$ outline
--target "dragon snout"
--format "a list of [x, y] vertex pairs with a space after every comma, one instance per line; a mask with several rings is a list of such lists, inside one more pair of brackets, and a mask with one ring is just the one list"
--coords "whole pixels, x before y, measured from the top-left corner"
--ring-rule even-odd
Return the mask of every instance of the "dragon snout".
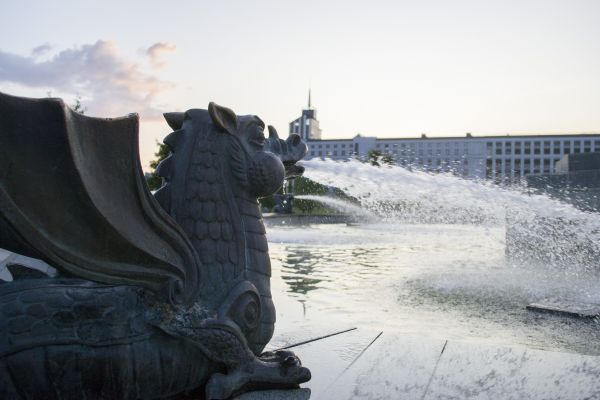
[[287, 141], [291, 143], [292, 146], [297, 146], [301, 144], [302, 143], [302, 139], [301, 138], [298, 134], [292, 133], [291, 133], [288, 138]]
[[308, 151], [308, 147], [298, 134], [291, 133], [286, 140], [280, 139], [274, 127], [269, 126], [269, 137], [267, 140], [268, 149], [279, 157], [285, 167], [285, 174], [286, 178], [296, 177], [302, 175], [304, 171], [304, 167], [296, 164], [298, 161], [302, 160]]
[[286, 178], [288, 178], [300, 176], [304, 173], [305, 169], [304, 167], [295, 163], [290, 163], [288, 164], [284, 164]]
[[305, 156], [308, 151], [308, 148], [305, 142], [301, 138], [298, 134], [291, 133], [286, 140], [288, 151], [291, 156], [295, 158], [295, 161], [299, 161]]

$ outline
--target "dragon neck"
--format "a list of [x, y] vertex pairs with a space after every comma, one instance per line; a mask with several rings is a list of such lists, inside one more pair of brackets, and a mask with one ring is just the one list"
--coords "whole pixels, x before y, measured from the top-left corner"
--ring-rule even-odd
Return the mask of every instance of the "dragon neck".
[[248, 281], [256, 287], [261, 300], [260, 326], [252, 339], [254, 349], [261, 350], [272, 336], [275, 319], [275, 312], [270, 291], [271, 268], [266, 236], [258, 201], [250, 192], [248, 175], [249, 171], [247, 157], [236, 144], [227, 137], [205, 133], [194, 138], [189, 135], [182, 137], [189, 141], [171, 155], [170, 167], [164, 170], [173, 172], [162, 189], [157, 192], [157, 199], [183, 229], [196, 251], [201, 262], [200, 271], [201, 288], [199, 301], [210, 308], [217, 309], [236, 285], [242, 281]]
[[184, 195], [179, 210], [175, 212], [176, 219], [190, 239], [202, 262], [202, 280], [204, 288], [201, 296], [212, 303], [218, 303], [223, 295], [241, 280], [248, 280], [256, 286], [261, 296], [270, 297], [269, 282], [271, 271], [266, 235], [258, 200], [245, 189], [246, 182], [239, 182], [239, 168], [231, 167], [221, 155], [223, 150], [213, 142], [211, 147], [205, 144], [197, 147], [187, 171], [187, 178], [182, 189]]

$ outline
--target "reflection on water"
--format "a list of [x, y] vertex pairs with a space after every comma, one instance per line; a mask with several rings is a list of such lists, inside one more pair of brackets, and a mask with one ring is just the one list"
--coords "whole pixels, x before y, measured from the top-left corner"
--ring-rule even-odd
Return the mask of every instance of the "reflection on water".
[[[281, 260], [281, 272], [283, 281], [289, 285], [289, 292], [304, 295], [310, 291], [320, 288], [326, 288], [347, 291], [360, 286], [360, 278], [366, 278], [371, 275], [379, 276], [386, 267], [384, 260], [390, 258], [389, 249], [377, 247], [369, 248], [357, 248], [353, 246], [341, 246], [333, 249], [326, 246], [313, 246], [309, 247], [296, 245], [284, 246], [284, 256]], [[301, 296], [304, 300], [308, 296]]]
[[267, 227], [273, 263], [273, 293], [278, 312], [277, 333], [284, 336], [299, 331], [299, 336], [308, 337], [310, 332], [341, 329], [354, 326], [455, 339], [487, 340], [497, 344], [521, 344], [531, 347], [600, 355], [600, 322], [592, 320], [583, 320], [530, 312], [524, 309], [527, 304], [549, 298], [600, 304], [600, 281], [596, 273], [531, 265], [512, 265], [504, 259], [504, 228], [461, 225], [415, 225], [389, 224], [349, 226], [339, 224], [296, 227]]
[[291, 292], [305, 295], [310, 291], [316, 289], [318, 285], [323, 279], [319, 277], [316, 267], [319, 263], [321, 257], [313, 255], [309, 250], [301, 248], [286, 248], [286, 253], [282, 262], [282, 278], [289, 286]]

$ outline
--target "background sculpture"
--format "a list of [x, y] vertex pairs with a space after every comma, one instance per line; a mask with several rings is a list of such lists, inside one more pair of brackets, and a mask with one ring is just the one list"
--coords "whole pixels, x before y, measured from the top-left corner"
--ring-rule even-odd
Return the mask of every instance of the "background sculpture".
[[231, 110], [211, 103], [206, 111], [197, 109], [164, 115], [174, 132], [165, 139], [173, 154], [158, 168], [166, 183], [156, 194], [158, 203], [146, 188], [137, 153], [138, 116], [115, 119], [92, 118], [73, 112], [59, 99], [26, 99], [0, 94], [0, 248], [43, 260], [58, 270], [58, 274], [13, 274], [14, 281], [0, 284], [0, 398], [162, 398], [202, 392], [209, 398], [226, 398], [240, 391], [263, 387], [294, 387], [310, 378], [310, 373], [290, 351], [261, 354], [273, 331], [275, 314], [269, 288], [270, 268], [266, 238], [257, 199], [278, 190], [285, 177], [303, 173], [295, 163], [306, 154], [306, 147], [296, 135], [282, 141], [271, 127], [269, 140], [263, 136], [264, 124], [257, 116], [236, 116]]

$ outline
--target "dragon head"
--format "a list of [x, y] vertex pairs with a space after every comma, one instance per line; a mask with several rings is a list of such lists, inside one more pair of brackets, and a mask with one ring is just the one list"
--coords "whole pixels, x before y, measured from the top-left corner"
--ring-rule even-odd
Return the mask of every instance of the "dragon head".
[[280, 139], [276, 130], [273, 126], [268, 125], [269, 137], [266, 141], [266, 145], [271, 152], [278, 155], [283, 163], [284, 164], [286, 177], [288, 179], [302, 175], [304, 171], [304, 167], [296, 164], [299, 160], [303, 159], [306, 154], [308, 149], [306, 144], [301, 139], [299, 135], [291, 133], [286, 140]]
[[274, 127], [268, 126], [269, 138], [264, 137], [265, 124], [259, 117], [252, 115], [238, 116], [231, 110], [211, 102], [208, 108], [211, 119], [217, 128], [230, 134], [233, 140], [239, 144], [241, 151], [244, 155], [247, 175], [244, 180], [248, 183], [248, 188], [253, 195], [259, 198], [273, 194], [282, 186], [284, 179], [299, 176], [304, 172], [304, 167], [295, 164], [306, 155], [307, 149], [306, 145], [297, 134], [292, 134], [285, 140], [280, 139]]

